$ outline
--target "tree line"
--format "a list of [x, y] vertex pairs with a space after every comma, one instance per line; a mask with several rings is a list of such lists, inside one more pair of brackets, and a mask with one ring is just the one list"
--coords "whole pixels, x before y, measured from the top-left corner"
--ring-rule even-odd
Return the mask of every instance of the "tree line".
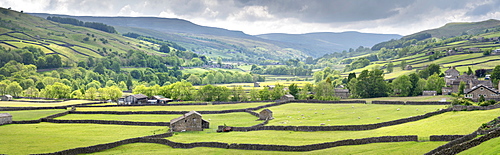
[[102, 23], [94, 22], [84, 22], [77, 19], [71, 18], [67, 18], [59, 17], [53, 16], [55, 17], [48, 16], [47, 19], [48, 20], [64, 24], [68, 24], [77, 26], [81, 26], [90, 28], [94, 29], [99, 30], [110, 33], [117, 33], [117, 32], [113, 26], [110, 26]]

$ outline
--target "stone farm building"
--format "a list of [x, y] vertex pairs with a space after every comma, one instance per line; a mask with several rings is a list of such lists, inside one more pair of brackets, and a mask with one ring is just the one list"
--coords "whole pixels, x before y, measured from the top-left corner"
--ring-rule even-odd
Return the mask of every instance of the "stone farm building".
[[153, 104], [167, 104], [168, 102], [172, 102], [173, 100], [169, 98], [167, 98], [163, 96], [159, 95], [154, 95], [152, 101], [156, 102]]
[[444, 77], [446, 84], [449, 87], [443, 87], [442, 90], [442, 94], [446, 95], [449, 94], [454, 93], [458, 93], [459, 91], [459, 87], [461, 82], [465, 82], [465, 89], [471, 89], [476, 86], [479, 85], [484, 85], [484, 86], [492, 88], [493, 86], [492, 82], [489, 80], [480, 80], [475, 77], [475, 75], [468, 75], [466, 74], [460, 75], [459, 71], [458, 71], [453, 67], [445, 71], [445, 77]]
[[496, 89], [488, 87], [480, 84], [470, 89], [466, 89], [464, 92], [465, 94], [465, 98], [468, 98], [474, 101], [478, 101], [480, 97], [480, 96], [484, 96], [485, 100], [491, 100], [500, 101], [500, 93]]
[[286, 101], [294, 100], [295, 99], [293, 95], [287, 94], [283, 96], [282, 95], [281, 100]]
[[348, 98], [350, 95], [349, 89], [334, 89], [335, 93], [335, 96], [340, 97], [338, 98], [344, 99]]
[[12, 123], [12, 115], [11, 115], [8, 113], [0, 113], [0, 125], [4, 124], [8, 124]]
[[268, 120], [274, 119], [272, 115], [273, 112], [272, 111], [268, 109], [266, 109], [262, 110], [259, 114], [259, 120], [265, 120], [270, 119]]
[[209, 128], [209, 122], [203, 119], [202, 120], [202, 115], [195, 111], [190, 111], [182, 116], [171, 120], [170, 125], [171, 131], [175, 132], [188, 131], [203, 131], [203, 129], [208, 128]]
[[422, 96], [436, 96], [437, 95], [437, 91], [423, 91]]
[[1, 98], [2, 101], [10, 101], [14, 98], [10, 95], [3, 95]]
[[127, 105], [134, 104], [147, 104], [147, 102], [148, 100], [146, 95], [140, 94], [134, 94], [136, 95], [131, 95], [126, 97], [124, 101], [124, 104], [129, 104]]

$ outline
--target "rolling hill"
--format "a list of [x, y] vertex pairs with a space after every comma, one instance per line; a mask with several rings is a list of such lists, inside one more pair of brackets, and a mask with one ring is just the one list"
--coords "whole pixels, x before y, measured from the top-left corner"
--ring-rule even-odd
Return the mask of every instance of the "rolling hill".
[[292, 58], [318, 57], [329, 53], [338, 52], [361, 46], [371, 46], [375, 43], [392, 39], [396, 39], [400, 37], [399, 35], [372, 34], [352, 32], [338, 33], [287, 34], [269, 34], [252, 36], [239, 31], [234, 31], [218, 28], [203, 26], [184, 20], [178, 19], [147, 17], [101, 17], [79, 16], [55, 15], [48, 14], [32, 13], [33, 15], [45, 18], [51, 16], [69, 17], [85, 21], [101, 22], [110, 25], [115, 26], [118, 32], [123, 33], [131, 32], [163, 39], [175, 42], [192, 51], [212, 57], [221, 57], [226, 60], [257, 62], [269, 59], [278, 60]]
[[38, 17], [2, 8], [0, 8], [0, 46], [7, 49], [16, 49], [31, 46], [41, 49], [46, 55], [55, 54], [59, 54], [68, 67], [75, 64], [79, 61], [88, 59], [89, 57], [100, 58], [110, 55], [125, 55], [129, 50], [133, 50], [145, 52], [149, 54], [161, 55], [165, 53], [158, 52], [158, 45], [143, 41], [122, 36], [115, 33], [110, 33], [90, 28], [57, 23]]
[[[500, 53], [485, 54], [484, 51], [492, 51], [500, 48], [500, 43], [498, 39], [500, 36], [500, 21], [496, 20], [489, 20], [485, 21], [472, 23], [451, 23], [439, 28], [420, 32], [418, 33], [430, 33], [433, 37], [402, 46], [391, 49], [380, 50], [376, 52], [379, 57], [388, 53], [392, 54], [393, 58], [383, 59], [376, 61], [372, 61], [368, 66], [350, 71], [358, 73], [365, 69], [380, 68], [384, 69], [390, 61], [396, 66], [391, 74], [386, 72], [385, 79], [392, 79], [404, 74], [409, 74], [423, 68], [432, 63], [441, 65], [442, 72], [450, 67], [455, 67], [461, 72], [467, 71], [469, 66], [472, 70], [483, 69], [491, 69], [500, 63]], [[412, 66], [413, 70], [403, 70], [399, 67], [403, 61]], [[401, 39], [392, 41], [397, 42], [416, 34], [412, 34]], [[406, 50], [409, 53], [403, 54], [399, 53]], [[397, 56], [400, 54], [404, 56], [401, 57]], [[475, 35], [471, 35], [472, 31]], [[342, 75], [347, 75], [347, 72]]]

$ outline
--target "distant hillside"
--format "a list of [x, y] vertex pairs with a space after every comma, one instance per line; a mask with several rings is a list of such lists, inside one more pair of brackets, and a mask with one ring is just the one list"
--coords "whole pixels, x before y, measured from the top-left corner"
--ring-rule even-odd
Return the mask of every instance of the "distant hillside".
[[[160, 55], [165, 56], [169, 53], [159, 52], [160, 45], [127, 37], [114, 33], [110, 33], [92, 28], [59, 23], [42, 18], [23, 13], [18, 12], [0, 7], [0, 46], [8, 50], [20, 49], [33, 47], [41, 50], [44, 55], [57, 55], [61, 57], [64, 66], [75, 66], [77, 63], [86, 61], [91, 58], [95, 60], [110, 57], [126, 59], [128, 54], [132, 51], [143, 54], [154, 55]], [[128, 65], [131, 63], [125, 62], [120, 65]], [[93, 23], [91, 24], [99, 25], [99, 23]], [[88, 26], [93, 28], [93, 25]]]
[[[335, 52], [339, 52], [361, 46], [371, 46], [375, 43], [387, 40], [400, 38], [401, 36], [397, 35], [367, 34], [354, 32], [336, 33], [316, 33], [300, 35], [287, 35], [282, 37], [271, 34], [254, 36], [246, 34], [240, 31], [233, 31], [220, 28], [201, 26], [185, 20], [179, 19], [148, 17], [99, 17], [58, 15], [49, 15], [51, 16], [69, 17], [84, 21], [88, 21], [101, 22], [110, 25], [115, 26], [118, 32], [123, 33], [131, 32], [163, 39], [175, 42], [188, 49], [201, 54], [205, 54], [211, 57], [221, 57], [227, 60], [257, 62], [270, 59], [279, 60], [293, 58], [299, 58], [303, 59], [309, 56], [316, 57]], [[49, 14], [43, 14], [33, 13], [32, 15], [38, 16], [46, 18]], [[291, 40], [286, 40], [286, 38], [294, 38]]]
[[410, 37], [416, 35], [423, 34], [427, 33], [431, 35], [431, 37], [440, 38], [445, 37], [445, 38], [463, 35], [474, 35], [478, 34], [485, 33], [485, 30], [491, 28], [495, 27], [500, 26], [500, 20], [491, 19], [486, 21], [478, 22], [456, 23], [449, 23], [439, 28], [422, 31], [408, 36], [406, 37]]
[[300, 34], [285, 34], [279, 33], [258, 35], [256, 36], [266, 39], [289, 43], [294, 46], [297, 47], [301, 46], [305, 49], [318, 52], [318, 54], [330, 53], [333, 51], [340, 51], [347, 50], [350, 48], [354, 49], [360, 46], [370, 47], [382, 41], [387, 41], [393, 39], [398, 39], [402, 37], [401, 35], [393, 34], [378, 34], [366, 33], [354, 32], [343, 32], [339, 33], [325, 32], [314, 33]]

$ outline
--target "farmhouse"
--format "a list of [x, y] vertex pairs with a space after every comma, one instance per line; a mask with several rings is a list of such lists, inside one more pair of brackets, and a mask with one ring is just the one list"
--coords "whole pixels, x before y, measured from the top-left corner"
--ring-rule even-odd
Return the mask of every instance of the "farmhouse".
[[281, 100], [286, 101], [294, 100], [295, 99], [293, 95], [289, 94], [287, 94], [283, 96], [279, 99]]
[[134, 104], [146, 104], [148, 100], [147, 101], [147, 96], [142, 94], [134, 94], [136, 95], [131, 95], [126, 97], [124, 101], [124, 104], [129, 104], [127, 105]]
[[414, 68], [410, 65], [406, 65], [404, 69], [405, 70], [412, 70]]
[[3, 101], [10, 101], [14, 98], [10, 95], [3, 95], [1, 99]]
[[209, 122], [203, 119], [202, 120], [202, 115], [195, 111], [190, 111], [182, 116], [171, 120], [170, 125], [171, 131], [175, 132], [186, 131], [203, 131], [204, 128], [209, 128]]
[[272, 111], [268, 109], [266, 109], [262, 110], [259, 114], [259, 120], [265, 120], [270, 119], [268, 120], [274, 119], [272, 115]]
[[350, 95], [349, 89], [334, 89], [335, 93], [335, 97], [336, 96], [342, 99], [348, 98]]
[[496, 89], [485, 86], [480, 84], [481, 85], [474, 86], [474, 87], [470, 89], [466, 89], [464, 93], [465, 93], [465, 98], [468, 98], [474, 101], [478, 101], [481, 96], [484, 96], [485, 100], [494, 100], [499, 101], [500, 99], [500, 93]]
[[445, 95], [450, 95], [452, 92], [452, 87], [442, 87], [442, 94]]
[[167, 104], [168, 102], [172, 102], [173, 100], [169, 98], [167, 98], [163, 96], [159, 95], [155, 95], [154, 97], [153, 95], [153, 100], [156, 100], [156, 103], [154, 104]]
[[500, 53], [500, 49], [496, 49], [492, 51], [491, 54], [494, 55], [499, 55]]
[[437, 93], [437, 91], [423, 91], [422, 96], [435, 96]]
[[12, 115], [11, 115], [8, 113], [0, 113], [0, 125], [7, 124], [13, 123], [12, 122]]
[[[455, 93], [459, 92], [459, 87], [461, 82], [465, 82], [465, 88], [467, 89], [471, 89], [471, 88], [480, 84], [485, 86], [487, 87], [491, 87], [493, 86], [490, 80], [478, 80], [476, 76], [474, 75], [468, 75], [466, 74], [460, 75], [460, 73], [453, 67], [445, 71], [445, 76], [444, 78], [447, 86], [451, 86], [449, 87], [444, 87], [442, 88], [443, 92], [443, 94], [448, 94]], [[451, 88], [451, 90], [447, 89]]]

